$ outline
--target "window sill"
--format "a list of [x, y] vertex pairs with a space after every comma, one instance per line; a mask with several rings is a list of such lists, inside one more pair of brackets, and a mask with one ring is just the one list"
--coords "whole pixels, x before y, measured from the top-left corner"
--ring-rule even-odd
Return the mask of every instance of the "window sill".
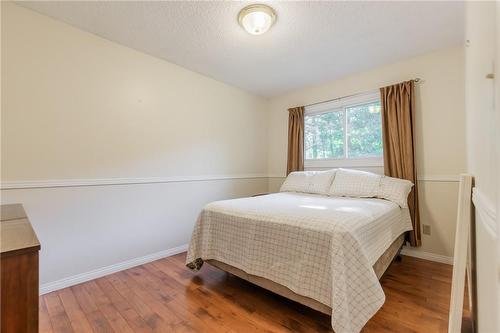
[[384, 163], [382, 158], [365, 158], [361, 159], [329, 159], [307, 160], [304, 161], [304, 168], [347, 168], [354, 167], [352, 168], [365, 167], [383, 167]]

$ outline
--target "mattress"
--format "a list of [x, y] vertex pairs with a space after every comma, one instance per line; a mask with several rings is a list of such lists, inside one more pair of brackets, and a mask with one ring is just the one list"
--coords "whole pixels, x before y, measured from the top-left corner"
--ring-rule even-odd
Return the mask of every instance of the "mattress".
[[195, 227], [188, 251], [187, 264], [191, 269], [199, 269], [205, 260], [213, 259], [239, 269], [249, 274], [265, 278], [286, 287], [295, 293], [316, 300], [332, 309], [332, 327], [337, 333], [348, 332], [358, 332], [383, 304], [385, 296], [372, 266], [377, 260], [402, 233], [412, 229], [408, 211], [389, 201], [378, 199], [345, 198], [295, 193], [277, 193], [271, 195], [214, 202], [208, 205], [202, 210]]

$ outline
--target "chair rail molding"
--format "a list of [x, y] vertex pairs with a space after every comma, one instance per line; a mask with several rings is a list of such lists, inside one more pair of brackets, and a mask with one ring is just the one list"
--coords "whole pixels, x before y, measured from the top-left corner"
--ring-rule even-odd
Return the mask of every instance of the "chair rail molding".
[[458, 174], [435, 175], [431, 174], [427, 175], [423, 174], [425, 175], [417, 175], [417, 181], [432, 182], [459, 182], [460, 178]]
[[[457, 174], [435, 175], [432, 174], [428, 175], [418, 175], [417, 178], [418, 181], [429, 182], [458, 182], [459, 180], [459, 175]], [[267, 178], [285, 178], [287, 177], [283, 174], [271, 174], [267, 176], [269, 177]], [[326, 168], [314, 168], [320, 170], [326, 170], [331, 169], [333, 168], [328, 168], [324, 167]]]
[[172, 183], [185, 182], [219, 181], [222, 180], [249, 179], [254, 179], [271, 178], [266, 174], [229, 174], [225, 175], [212, 175], [190, 176], [151, 177], [139, 178], [109, 178], [87, 179], [66, 179], [44, 180], [32, 180], [4, 181], [0, 183], [0, 190], [20, 189], [41, 188], [68, 187], [95, 186], [127, 185], [138, 184]]

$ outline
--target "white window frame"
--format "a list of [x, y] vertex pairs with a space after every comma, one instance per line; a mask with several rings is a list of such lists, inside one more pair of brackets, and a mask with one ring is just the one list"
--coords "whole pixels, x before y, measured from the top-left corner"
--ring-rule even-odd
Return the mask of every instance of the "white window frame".
[[[377, 101], [380, 101], [380, 95], [378, 91], [373, 91], [367, 93], [341, 98], [335, 100], [308, 106], [305, 107], [305, 116], [308, 116], [332, 112], [344, 112], [344, 127], [347, 133], [347, 115], [346, 108], [356, 105], [364, 104]], [[336, 158], [320, 159], [304, 159], [304, 166], [307, 168], [324, 168], [347, 167], [383, 167], [383, 157], [351, 158], [348, 157], [347, 135], [345, 134], [345, 153], [346, 157], [337, 159]]]

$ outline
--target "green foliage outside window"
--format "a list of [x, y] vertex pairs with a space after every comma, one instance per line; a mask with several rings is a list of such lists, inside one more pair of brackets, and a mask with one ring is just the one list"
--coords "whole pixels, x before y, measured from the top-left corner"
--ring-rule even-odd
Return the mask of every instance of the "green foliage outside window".
[[344, 146], [345, 142], [344, 135], [344, 113], [340, 111], [341, 112], [331, 112], [315, 115], [305, 117], [305, 144], [304, 146], [306, 159], [317, 159], [340, 158], [344, 158]]
[[356, 158], [375, 157], [382, 156], [383, 151], [382, 140], [381, 125], [380, 102], [365, 104], [346, 108], [347, 115], [348, 129], [347, 133], [348, 137], [348, 152], [349, 158]]
[[[330, 159], [355, 158], [378, 157], [382, 156], [382, 143], [381, 124], [380, 101], [347, 107], [343, 109], [325, 113], [309, 115], [305, 117], [305, 126], [304, 147], [306, 159]], [[347, 115], [347, 119], [343, 118]]]

